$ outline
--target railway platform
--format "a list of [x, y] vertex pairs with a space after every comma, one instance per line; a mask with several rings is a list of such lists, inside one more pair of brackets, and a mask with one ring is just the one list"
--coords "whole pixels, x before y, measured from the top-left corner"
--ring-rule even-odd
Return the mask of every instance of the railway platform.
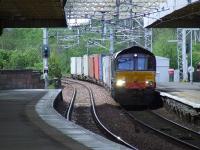
[[158, 83], [157, 86], [157, 91], [159, 91], [161, 96], [162, 96], [163, 101], [178, 113], [181, 117], [185, 116], [189, 117], [189, 120], [199, 120], [200, 116], [200, 83], [196, 83], [190, 84], [192, 83], [188, 83], [182, 82], [184, 83], [170, 82], [166, 82], [164, 83]]
[[73, 149], [80, 150], [78, 149], [85, 150], [94, 149], [103, 150], [107, 149], [111, 150], [122, 149], [129, 149], [121, 145], [113, 142], [95, 134], [73, 123], [68, 121], [59, 114], [53, 107], [54, 103], [56, 99], [61, 98], [61, 90], [38, 90], [40, 89], [30, 90], [25, 89], [23, 90], [0, 90], [0, 111], [1, 109], [0, 118], [0, 141], [1, 149], [8, 150], [23, 150], [27, 149], [32, 150], [75, 150]]

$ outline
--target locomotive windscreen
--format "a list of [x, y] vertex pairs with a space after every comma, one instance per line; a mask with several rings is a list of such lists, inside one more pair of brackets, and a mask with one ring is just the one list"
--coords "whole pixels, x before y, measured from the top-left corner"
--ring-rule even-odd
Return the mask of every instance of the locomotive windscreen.
[[154, 57], [146, 54], [134, 53], [136, 54], [128, 54], [120, 55], [116, 60], [116, 70], [121, 71], [154, 71], [155, 69], [155, 62]]

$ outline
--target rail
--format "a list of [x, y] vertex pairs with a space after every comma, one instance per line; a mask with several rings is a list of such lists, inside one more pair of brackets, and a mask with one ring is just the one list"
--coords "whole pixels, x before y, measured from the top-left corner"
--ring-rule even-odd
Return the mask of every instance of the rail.
[[[200, 150], [200, 142], [199, 144], [200, 138], [200, 134], [196, 132], [190, 130], [178, 124], [163, 118], [163, 117], [157, 115], [151, 111], [128, 111], [124, 110], [127, 115], [132, 119], [142, 125], [160, 134], [169, 139], [171, 139], [182, 145], [183, 144], [187, 147], [194, 149]], [[187, 136], [188, 134], [188, 138]]]
[[[134, 150], [138, 150], [137, 148], [131, 145], [125, 141], [120, 137], [116, 135], [111, 131], [107, 128], [106, 127], [100, 120], [96, 112], [95, 104], [95, 100], [93, 94], [93, 92], [90, 87], [87, 86], [79, 82], [75, 81], [74, 81], [67, 79], [68, 81], [79, 84], [85, 87], [88, 91], [90, 96], [90, 100], [92, 109], [90, 110], [92, 110], [92, 114], [96, 123], [97, 123], [97, 126], [101, 128], [103, 130], [113, 138], [119, 143], [120, 143]], [[74, 93], [70, 102], [70, 109], [68, 109], [67, 115], [68, 114], [70, 115], [72, 113], [70, 112], [68, 111], [73, 111], [71, 109], [73, 108], [72, 104], [73, 106], [75, 99]], [[64, 82], [63, 80], [61, 81], [66, 83], [66, 79]], [[69, 117], [67, 118], [72, 118], [69, 116]], [[70, 84], [69, 82], [68, 84]]]

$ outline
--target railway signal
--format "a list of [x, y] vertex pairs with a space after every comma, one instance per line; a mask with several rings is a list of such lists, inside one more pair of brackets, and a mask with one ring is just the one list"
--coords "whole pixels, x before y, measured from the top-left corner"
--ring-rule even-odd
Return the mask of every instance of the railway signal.
[[50, 50], [48, 45], [43, 45], [42, 49], [43, 53], [43, 58], [48, 58], [49, 56]]

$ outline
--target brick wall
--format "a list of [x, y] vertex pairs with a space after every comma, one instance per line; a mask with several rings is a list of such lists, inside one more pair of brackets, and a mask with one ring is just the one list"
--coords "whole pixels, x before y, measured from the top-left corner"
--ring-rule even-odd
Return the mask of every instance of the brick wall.
[[0, 89], [39, 89], [44, 88], [44, 82], [45, 81], [41, 80], [41, 73], [37, 71], [29, 70], [0, 70]]

